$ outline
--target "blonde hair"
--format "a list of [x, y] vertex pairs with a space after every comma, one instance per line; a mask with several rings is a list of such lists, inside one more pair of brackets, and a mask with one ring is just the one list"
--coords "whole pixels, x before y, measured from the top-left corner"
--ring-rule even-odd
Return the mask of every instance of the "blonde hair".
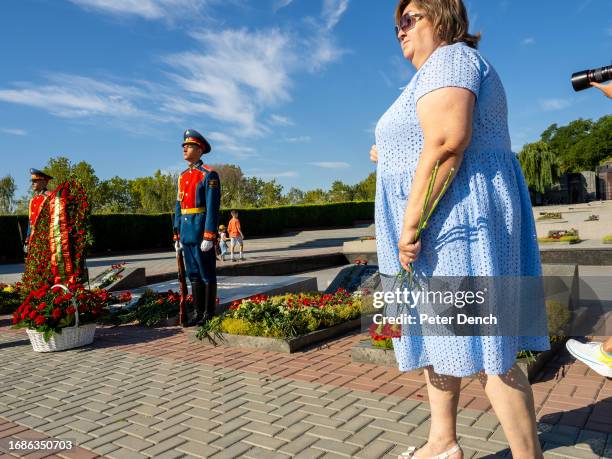
[[469, 22], [466, 9], [462, 0], [400, 0], [395, 11], [395, 20], [398, 25], [405, 9], [410, 3], [424, 12], [432, 23], [438, 37], [442, 41], [451, 44], [459, 42], [464, 42], [469, 46], [476, 49], [481, 36], [480, 32], [473, 35], [468, 32], [469, 28]]

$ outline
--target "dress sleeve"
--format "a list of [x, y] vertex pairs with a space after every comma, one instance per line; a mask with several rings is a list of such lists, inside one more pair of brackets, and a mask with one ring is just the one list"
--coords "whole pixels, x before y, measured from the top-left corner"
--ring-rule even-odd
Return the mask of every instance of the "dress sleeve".
[[480, 60], [476, 51], [465, 45], [456, 44], [454, 45], [444, 46], [435, 51], [430, 58], [424, 65], [417, 80], [415, 90], [415, 101], [432, 91], [446, 87], [456, 87], [468, 89], [478, 98], [482, 76]]

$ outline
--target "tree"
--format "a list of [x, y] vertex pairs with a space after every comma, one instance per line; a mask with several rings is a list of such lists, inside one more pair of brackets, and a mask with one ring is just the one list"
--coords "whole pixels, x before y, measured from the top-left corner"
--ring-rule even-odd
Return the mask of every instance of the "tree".
[[0, 214], [7, 214], [11, 212], [13, 206], [14, 200], [14, 196], [16, 189], [15, 181], [11, 175], [8, 175], [1, 179], [0, 180]]
[[15, 201], [14, 213], [17, 215], [28, 215], [29, 213], [29, 204], [31, 197], [31, 193], [22, 196]]
[[367, 178], [355, 185], [354, 200], [363, 201], [370, 201], [375, 199], [376, 191], [376, 173], [372, 172]]
[[213, 166], [219, 175], [221, 186], [221, 206], [225, 208], [240, 207], [241, 197], [241, 190], [243, 186], [244, 178], [244, 174], [239, 166], [228, 164], [219, 164]]
[[110, 179], [102, 181], [98, 186], [96, 192], [98, 203], [98, 211], [108, 213], [127, 213], [134, 212], [140, 206], [136, 196], [132, 192], [130, 180], [124, 179], [116, 176]]
[[282, 205], [284, 202], [283, 195], [282, 197], [283, 186], [277, 183], [275, 179], [268, 182], [262, 181], [261, 185], [260, 196], [259, 202], [257, 202], [257, 207], [273, 206]]
[[352, 201], [354, 196], [354, 188], [351, 186], [343, 183], [342, 181], [337, 180], [332, 183], [332, 186], [328, 194], [328, 200], [331, 202], [341, 202]]
[[54, 189], [61, 183], [68, 179], [70, 176], [72, 168], [70, 161], [68, 158], [62, 156], [55, 158], [50, 158], [46, 166], [42, 171], [53, 177], [49, 184], [49, 189]]
[[89, 163], [82, 161], [73, 166], [68, 158], [61, 156], [56, 158], [50, 158], [44, 170], [45, 173], [53, 177], [49, 184], [48, 188], [52, 190], [68, 179], [74, 178], [79, 180], [83, 186], [87, 195], [88, 201], [93, 211], [97, 210], [98, 204], [96, 193], [96, 189], [99, 183], [99, 179], [95, 174], [95, 170]]
[[304, 199], [304, 192], [298, 188], [292, 187], [286, 195], [284, 199], [285, 202], [290, 205], [294, 205], [303, 203]]
[[138, 204], [137, 210], [146, 213], [154, 213], [167, 212], [174, 209], [177, 193], [178, 176], [171, 174], [162, 174], [160, 170], [157, 170], [153, 177], [145, 177], [137, 178], [131, 181], [131, 192], [135, 197]]
[[317, 189], [308, 191], [304, 194], [304, 203], [313, 203], [311, 204], [319, 203], [323, 203], [327, 202], [327, 193], [318, 187]]
[[89, 203], [93, 212], [98, 210], [99, 202], [96, 191], [100, 179], [95, 174], [94, 168], [88, 163], [84, 161], [82, 161], [71, 167], [70, 176], [79, 180], [87, 195]]
[[533, 143], [524, 145], [518, 156], [528, 187], [540, 193], [544, 193], [547, 187], [550, 187], [558, 177], [558, 165], [555, 157], [547, 143], [543, 141]]

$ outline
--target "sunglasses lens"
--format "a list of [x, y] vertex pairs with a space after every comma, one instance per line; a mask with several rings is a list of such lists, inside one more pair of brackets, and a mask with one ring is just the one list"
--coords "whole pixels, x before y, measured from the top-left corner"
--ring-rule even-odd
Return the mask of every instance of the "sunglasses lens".
[[406, 14], [401, 17], [400, 20], [399, 28], [405, 32], [410, 29], [412, 28], [413, 24], [412, 25], [413, 19], [410, 15]]

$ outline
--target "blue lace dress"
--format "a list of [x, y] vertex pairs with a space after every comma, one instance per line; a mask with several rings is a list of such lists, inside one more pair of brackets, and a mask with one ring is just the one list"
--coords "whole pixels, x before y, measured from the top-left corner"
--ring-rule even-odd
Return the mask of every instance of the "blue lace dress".
[[[421, 276], [540, 276], [541, 267], [530, 198], [518, 160], [512, 151], [508, 129], [506, 97], [501, 81], [492, 66], [475, 50], [462, 43], [439, 47], [417, 72], [398, 98], [378, 121], [375, 132], [378, 151], [375, 215], [378, 261], [384, 290], [392, 290], [394, 277], [400, 270], [397, 247], [401, 232], [405, 206], [410, 192], [412, 180], [423, 145], [423, 134], [416, 112], [416, 102], [426, 94], [442, 87], [459, 87], [468, 89], [476, 95], [471, 142], [466, 151], [460, 168], [422, 235], [422, 251], [414, 265], [416, 273]], [[504, 374], [511, 368], [519, 350], [549, 350], [548, 336], [415, 336], [403, 331], [402, 337], [392, 339], [400, 371], [406, 371], [431, 365], [437, 373], [455, 376], [467, 376], [483, 370], [488, 374]], [[544, 302], [539, 302], [529, 307], [515, 306], [517, 316], [529, 311], [541, 317], [545, 312]], [[523, 321], [530, 317], [516, 317]]]

